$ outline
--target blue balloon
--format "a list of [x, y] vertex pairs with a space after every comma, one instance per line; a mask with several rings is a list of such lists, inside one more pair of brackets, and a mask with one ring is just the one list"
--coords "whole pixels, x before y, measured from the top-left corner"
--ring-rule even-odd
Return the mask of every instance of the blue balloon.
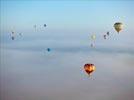
[[47, 51], [50, 52], [52, 50], [49, 48], [47, 48]]

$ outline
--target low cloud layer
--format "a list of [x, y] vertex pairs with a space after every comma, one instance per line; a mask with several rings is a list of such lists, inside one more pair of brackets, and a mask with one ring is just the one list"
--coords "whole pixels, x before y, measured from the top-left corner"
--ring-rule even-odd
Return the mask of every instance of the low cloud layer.
[[[1, 79], [0, 83], [2, 87], [1, 88], [1, 99], [4, 100], [42, 100], [87, 100], [87, 98], [91, 98], [93, 100], [101, 100], [99, 99], [108, 100], [131, 100], [134, 98], [133, 94], [134, 90], [133, 86], [134, 82], [133, 75], [134, 67], [133, 69], [134, 61], [133, 63], [134, 56], [130, 54], [126, 53], [113, 53], [97, 52], [91, 51], [93, 52], [53, 52], [49, 52], [43, 53], [39, 51], [33, 51], [11, 50], [2, 50], [1, 61]], [[90, 78], [84, 71], [82, 66], [86, 63], [94, 63], [96, 67], [96, 71], [95, 71]]]

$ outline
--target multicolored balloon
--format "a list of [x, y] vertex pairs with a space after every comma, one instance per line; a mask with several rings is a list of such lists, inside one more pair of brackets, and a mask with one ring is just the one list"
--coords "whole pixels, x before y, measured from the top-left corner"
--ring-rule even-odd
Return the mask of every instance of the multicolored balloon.
[[123, 24], [120, 22], [116, 22], [114, 25], [115, 30], [119, 33], [123, 28]]
[[92, 72], [95, 71], [95, 67], [94, 64], [85, 64], [84, 67], [85, 72], [89, 75], [91, 75]]

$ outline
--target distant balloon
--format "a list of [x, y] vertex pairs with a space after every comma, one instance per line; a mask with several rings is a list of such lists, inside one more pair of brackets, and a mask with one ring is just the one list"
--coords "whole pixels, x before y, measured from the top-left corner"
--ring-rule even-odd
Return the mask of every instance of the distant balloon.
[[22, 33], [19, 33], [20, 36], [22, 36]]
[[13, 40], [16, 38], [13, 36], [10, 38]]
[[85, 64], [84, 67], [85, 72], [89, 75], [91, 75], [92, 72], [95, 71], [95, 67], [94, 64]]
[[52, 50], [49, 48], [47, 48], [47, 51], [50, 52]]
[[92, 36], [91, 34], [91, 40], [92, 42], [90, 46], [93, 47], [94, 47], [94, 44], [93, 43], [95, 42], [96, 36], [94, 33]]
[[91, 43], [91, 47], [94, 47], [93, 43]]
[[44, 28], [45, 27], [48, 25], [44, 24]]
[[32, 26], [36, 29], [37, 26], [36, 25]]
[[14, 40], [15, 38], [15, 32], [13, 30], [11, 33], [11, 39]]
[[91, 34], [91, 39], [94, 40], [96, 39], [96, 35], [94, 33], [92, 36]]
[[104, 39], [106, 39], [106, 35], [103, 35]]
[[118, 22], [114, 24], [114, 26], [115, 30], [119, 33], [123, 28], [123, 24], [120, 22]]
[[109, 36], [110, 33], [109, 32], [105, 33]]
[[14, 31], [12, 31], [12, 34], [14, 34]]

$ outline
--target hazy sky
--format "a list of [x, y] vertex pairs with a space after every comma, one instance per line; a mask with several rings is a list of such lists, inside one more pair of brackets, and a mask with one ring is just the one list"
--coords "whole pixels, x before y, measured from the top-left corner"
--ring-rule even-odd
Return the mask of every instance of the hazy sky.
[[93, 29], [97, 31], [100, 30], [108, 29], [110, 30], [115, 22], [118, 21], [125, 23], [129, 30], [132, 30], [134, 25], [134, 21], [132, 20], [134, 17], [134, 13], [131, 12], [134, 10], [134, 1], [132, 0], [113, 0], [109, 1], [103, 0], [89, 0], [91, 1], [83, 0], [85, 1], [75, 0], [71, 1], [71, 0], [66, 1], [68, 0], [63, 1], [59, 0], [56, 1], [52, 0], [24, 0], [1, 0], [1, 24], [2, 32], [8, 32], [11, 30], [31, 31], [31, 27], [35, 24], [37, 24], [37, 28], [39, 26], [41, 27], [45, 22], [50, 30], [50, 31], [61, 30], [65, 32], [71, 30], [69, 31], [77, 32], [85, 30], [85, 31], [89, 30], [93, 30]]
[[[72, 0], [67, 1], [63, 1], [59, 0], [55, 1], [51, 0], [50, 1], [46, 0], [37, 0], [39, 1], [33, 0], [1, 0], [1, 18], [0, 16], [1, 22], [1, 42], [5, 41], [7, 43], [11, 43], [10, 38], [9, 40], [9, 35], [11, 31], [15, 31], [15, 33], [23, 33], [23, 41], [22, 39], [18, 39], [18, 41], [13, 43], [14, 44], [18, 43], [17, 44], [21, 43], [21, 40], [26, 43], [23, 47], [26, 45], [32, 46], [30, 45], [33, 44], [33, 39], [35, 43], [42, 46], [44, 39], [46, 40], [45, 45], [51, 45], [55, 46], [60, 45], [64, 46], [68, 45], [77, 46], [81, 45], [85, 46], [89, 45], [90, 34], [94, 34], [98, 35], [96, 41], [98, 46], [108, 46], [112, 48], [115, 47], [121, 48], [122, 47], [134, 49], [134, 39], [133, 41], [134, 33], [133, 35], [134, 30], [133, 25], [134, 27], [134, 13], [131, 12], [134, 10], [134, 1], [132, 0], [114, 0], [108, 1], [104, 0], [98, 1], [100, 0], [82, 1], [78, 0], [70, 1]], [[119, 36], [113, 27], [114, 23], [119, 21], [123, 23], [124, 27]], [[110, 37], [107, 42], [104, 42], [102, 36], [108, 31], [110, 31]], [[33, 25], [37, 24], [37, 31], [34, 30]], [[44, 30], [43, 23], [47, 24], [47, 28], [45, 29]], [[65, 41], [62, 40], [67, 40]]]

